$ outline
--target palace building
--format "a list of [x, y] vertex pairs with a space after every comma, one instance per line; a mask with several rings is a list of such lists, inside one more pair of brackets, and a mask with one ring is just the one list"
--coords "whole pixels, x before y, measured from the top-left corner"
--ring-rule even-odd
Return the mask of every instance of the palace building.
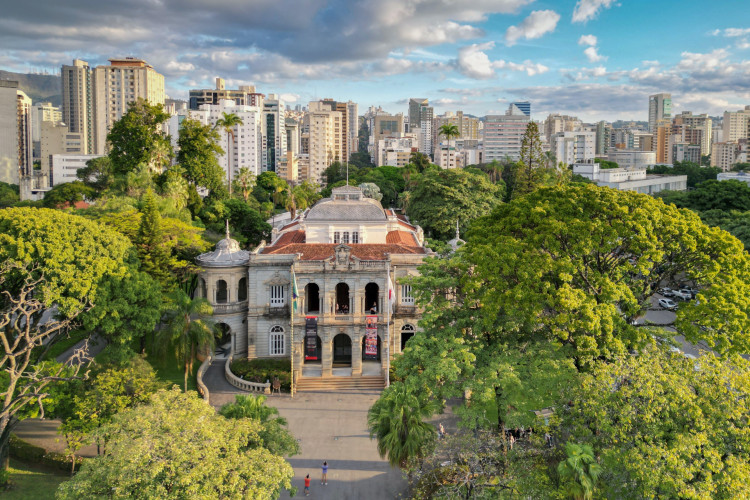
[[410, 285], [401, 283], [401, 278], [418, 274], [417, 267], [425, 257], [435, 254], [425, 246], [423, 229], [408, 222], [406, 218], [382, 207], [378, 201], [364, 197], [360, 189], [350, 186], [333, 189], [331, 197], [323, 199], [288, 223], [273, 229], [270, 243], [263, 242], [251, 251], [243, 251], [229, 235], [218, 243], [214, 251], [198, 256], [197, 262], [201, 268], [199, 294], [207, 298], [214, 307], [214, 318], [225, 326], [233, 358], [293, 358], [295, 379], [299, 381], [319, 377], [384, 377], [391, 357], [403, 350], [407, 341], [416, 333], [419, 315]]

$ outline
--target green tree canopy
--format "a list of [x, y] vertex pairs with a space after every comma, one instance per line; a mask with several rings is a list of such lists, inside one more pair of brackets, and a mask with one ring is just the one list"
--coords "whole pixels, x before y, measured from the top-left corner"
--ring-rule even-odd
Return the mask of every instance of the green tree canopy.
[[86, 167], [79, 169], [76, 173], [76, 177], [86, 185], [94, 190], [97, 197], [107, 191], [114, 184], [114, 177], [111, 160], [107, 155], [99, 158], [94, 158], [86, 162]]
[[689, 162], [675, 162], [672, 167], [664, 165], [655, 165], [648, 169], [646, 173], [653, 174], [687, 175], [687, 188], [694, 188], [704, 181], [711, 180], [716, 180], [717, 174], [721, 172], [721, 169], [714, 167], [705, 167]]
[[673, 203], [679, 208], [687, 208], [700, 212], [710, 210], [727, 210], [750, 211], [750, 187], [745, 182], [734, 180], [719, 181], [715, 180], [707, 180], [694, 189], [686, 192], [668, 191], [662, 191], [657, 195], [667, 203]]
[[293, 468], [283, 459], [260, 446], [247, 446], [259, 442], [260, 424], [252, 419], [226, 419], [194, 394], [184, 394], [173, 390], [158, 392], [151, 397], [150, 403], [119, 413], [102, 431], [111, 436], [105, 455], [86, 461], [81, 470], [71, 481], [63, 483], [57, 493], [58, 499], [98, 498], [155, 498], [170, 499], [193, 498], [223, 498], [232, 499], [255, 498], [278, 498], [282, 489], [292, 489]]
[[744, 212], [733, 210], [729, 211], [719, 210], [710, 210], [698, 213], [702, 220], [706, 225], [720, 228], [730, 233], [742, 242], [745, 246], [746, 251], [750, 251], [750, 211]]
[[285, 419], [279, 416], [279, 411], [274, 407], [265, 404], [266, 396], [262, 395], [237, 395], [234, 402], [226, 404], [219, 410], [219, 414], [226, 418], [237, 419], [250, 418], [260, 423], [262, 427], [259, 433], [260, 441], [256, 444], [265, 448], [276, 455], [291, 456], [299, 453], [300, 447], [293, 435], [286, 429], [287, 423]]
[[62, 208], [74, 206], [77, 202], [81, 202], [87, 200], [92, 200], [96, 195], [96, 191], [92, 188], [80, 181], [74, 181], [56, 185], [44, 194], [43, 205], [48, 208]]
[[219, 144], [220, 136], [216, 130], [208, 125], [204, 125], [193, 119], [186, 119], [180, 125], [178, 143], [177, 163], [185, 170], [185, 178], [196, 186], [205, 188], [213, 192], [226, 192], [224, 169], [218, 164], [218, 156], [223, 155], [224, 151]]
[[707, 352], [696, 361], [658, 348], [645, 348], [637, 354], [619, 357], [611, 364], [599, 363], [592, 372], [583, 376], [581, 382], [572, 387], [567, 401], [576, 402], [559, 406], [562, 421], [558, 432], [569, 435], [576, 441], [591, 446], [601, 459], [602, 471], [600, 478], [601, 498], [698, 498], [731, 499], [744, 496], [750, 483], [750, 430], [747, 417], [750, 412], [750, 365], [743, 358], [720, 359]]
[[159, 172], [168, 164], [168, 160], [172, 155], [171, 141], [161, 130], [159, 126], [170, 117], [161, 104], [153, 105], [141, 98], [129, 104], [128, 110], [122, 118], [114, 123], [107, 137], [110, 148], [109, 156], [112, 165], [112, 169], [116, 174], [123, 175], [134, 170], [139, 164], [147, 165], [151, 169]]
[[490, 183], [484, 174], [476, 174], [460, 169], [443, 170], [439, 169], [430, 169], [421, 176], [417, 185], [410, 193], [406, 212], [413, 221], [421, 225], [428, 235], [437, 238], [448, 239], [455, 234], [456, 220], [464, 227], [476, 218], [486, 214], [495, 206], [501, 203], [503, 185]]
[[19, 190], [19, 186], [15, 184], [10, 184], [0, 181], [0, 207], [6, 207], [11, 206], [20, 201]]
[[169, 266], [170, 254], [163, 235], [161, 220], [161, 216], [158, 210], [156, 197], [150, 189], [143, 195], [140, 225], [133, 241], [136, 246], [141, 262], [142, 269], [152, 277], [167, 285], [169, 274]]
[[517, 169], [515, 173], [515, 179], [514, 186], [511, 197], [516, 198], [522, 196], [531, 192], [542, 184], [544, 180], [547, 163], [542, 150], [542, 142], [540, 137], [537, 122], [531, 121], [528, 125], [522, 139], [522, 145]]

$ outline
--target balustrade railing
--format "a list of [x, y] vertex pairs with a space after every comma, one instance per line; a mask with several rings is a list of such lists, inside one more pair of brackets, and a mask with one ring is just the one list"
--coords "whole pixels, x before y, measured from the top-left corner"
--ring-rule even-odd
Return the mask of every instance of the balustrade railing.
[[242, 312], [246, 310], [248, 306], [248, 302], [246, 299], [245, 301], [226, 303], [214, 304], [212, 305], [214, 314], [226, 314], [233, 313]]
[[235, 387], [244, 391], [268, 394], [270, 394], [270, 382], [266, 383], [258, 383], [246, 381], [233, 374], [231, 370], [232, 356], [231, 354], [227, 359], [225, 366], [225, 377], [228, 382]]

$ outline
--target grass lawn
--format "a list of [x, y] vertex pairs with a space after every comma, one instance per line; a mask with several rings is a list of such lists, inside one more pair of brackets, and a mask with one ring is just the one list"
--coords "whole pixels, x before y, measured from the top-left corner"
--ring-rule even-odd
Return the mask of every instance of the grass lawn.
[[[170, 383], [175, 384], [182, 388], [184, 387], [184, 367], [178, 366], [177, 361], [173, 355], [165, 361], [157, 361], [151, 358], [150, 356], [146, 358], [152, 365], [159, 379]], [[188, 379], [188, 390], [197, 390], [196, 379], [196, 374], [201, 362], [196, 360], [193, 365], [193, 370]]]
[[67, 480], [69, 476], [63, 472], [55, 471], [36, 465], [27, 464], [11, 458], [9, 471], [10, 473], [10, 479], [13, 485], [11, 489], [7, 490], [0, 490], [0, 496], [4, 500], [40, 500], [53, 499], [58, 485]]

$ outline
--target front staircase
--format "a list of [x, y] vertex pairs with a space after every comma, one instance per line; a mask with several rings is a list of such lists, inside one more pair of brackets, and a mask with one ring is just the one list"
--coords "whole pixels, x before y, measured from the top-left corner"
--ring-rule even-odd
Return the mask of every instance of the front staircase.
[[386, 382], [382, 376], [341, 377], [303, 377], [297, 380], [295, 388], [296, 392], [335, 392], [345, 390], [383, 390]]

